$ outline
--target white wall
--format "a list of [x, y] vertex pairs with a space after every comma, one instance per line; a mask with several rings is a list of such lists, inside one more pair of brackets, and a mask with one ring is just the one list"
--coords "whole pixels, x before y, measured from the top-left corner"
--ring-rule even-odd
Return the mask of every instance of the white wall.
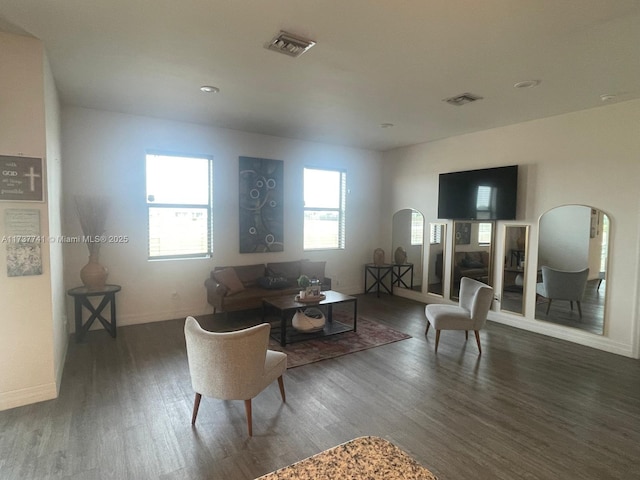
[[[207, 304], [204, 282], [214, 266], [247, 264], [305, 258], [327, 261], [327, 273], [333, 280], [334, 289], [348, 293], [362, 292], [363, 264], [370, 261], [382, 227], [392, 228], [379, 222], [381, 154], [368, 151], [306, 142], [202, 126], [79, 108], [63, 108], [63, 171], [65, 216], [63, 230], [69, 236], [82, 235], [72, 200], [75, 194], [97, 194], [109, 196], [111, 206], [106, 226], [108, 235], [128, 235], [130, 243], [105, 245], [100, 250], [100, 262], [110, 270], [108, 282], [122, 285], [122, 291], [117, 294], [118, 324], [123, 325], [171, 319], [212, 312], [212, 307]], [[211, 155], [214, 160], [214, 253], [212, 259], [147, 261], [147, 213], [145, 199], [145, 150], [150, 150]], [[279, 253], [239, 254], [238, 229], [238, 156], [250, 156], [283, 160], [285, 181], [284, 232], [285, 251]], [[347, 168], [347, 250], [304, 253], [302, 245], [303, 166]], [[87, 248], [80, 244], [67, 244], [65, 248], [65, 280], [67, 289], [80, 284], [79, 271], [88, 259]], [[71, 319], [72, 305], [68, 298], [67, 310]]]
[[[47, 193], [49, 228], [49, 237], [59, 238], [62, 234], [62, 177], [60, 117], [60, 107], [56, 88], [47, 58], [45, 55], [44, 72], [44, 91], [45, 109], [47, 176]], [[57, 390], [59, 391], [68, 343], [68, 334], [66, 308], [65, 300], [66, 296], [63, 274], [64, 267], [63, 246], [62, 242], [49, 242], [51, 295], [52, 303], [52, 329], [54, 353], [54, 367]]]
[[[528, 263], [529, 267], [537, 265], [537, 222], [540, 215], [554, 207], [567, 204], [582, 204], [601, 209], [611, 220], [610, 253], [604, 335], [600, 336], [573, 329], [535, 320], [535, 268], [529, 268], [525, 318], [500, 312], [492, 312], [490, 319], [511, 325], [624, 355], [638, 357], [639, 239], [639, 221], [640, 205], [637, 192], [640, 169], [638, 154], [640, 150], [640, 101], [631, 101], [456, 137], [385, 152], [383, 172], [385, 186], [382, 216], [391, 225], [392, 213], [401, 208], [414, 208], [424, 213], [426, 222], [436, 221], [437, 212], [438, 173], [513, 164], [520, 164], [519, 192], [517, 220], [508, 224], [531, 224]], [[498, 222], [495, 258], [504, 257], [504, 222]], [[422, 295], [424, 301], [443, 301], [429, 295]], [[391, 244], [388, 236], [381, 243]]]
[[[0, 410], [56, 397], [57, 391], [55, 372], [54, 353], [50, 256], [48, 243], [43, 243], [42, 248], [43, 275], [7, 277], [6, 248], [0, 244], [0, 368]], [[0, 103], [2, 110], [0, 117], [0, 154], [44, 158], [46, 166], [47, 143], [45, 137], [45, 104], [54, 105], [45, 99], [44, 71], [46, 66], [41, 42], [32, 38], [0, 33]], [[0, 202], [0, 237], [5, 234], [5, 210], [12, 208], [38, 209], [40, 213], [40, 233], [44, 236], [49, 236], [49, 215], [47, 203]]]

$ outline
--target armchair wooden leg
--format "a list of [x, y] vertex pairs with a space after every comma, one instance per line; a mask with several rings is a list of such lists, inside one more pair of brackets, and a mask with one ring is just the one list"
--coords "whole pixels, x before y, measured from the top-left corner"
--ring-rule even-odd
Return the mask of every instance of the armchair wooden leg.
[[252, 412], [251, 399], [244, 400], [245, 404], [245, 408], [247, 420], [248, 432], [249, 436], [252, 436]]
[[480, 339], [479, 332], [478, 330], [474, 330], [475, 335], [478, 348], [480, 354], [482, 353]]
[[437, 353], [439, 342], [441, 330], [436, 330], [436, 335], [435, 352]]
[[465, 340], [468, 340], [468, 330], [465, 330]]
[[278, 383], [282, 399], [283, 402], [286, 403], [286, 398], [283, 380], [283, 376], [282, 375], [278, 377]]
[[427, 319], [426, 331], [425, 329], [425, 335], [427, 335], [430, 328], [430, 323]]
[[552, 301], [551, 299], [548, 299], [548, 301], [546, 313], [548, 316], [550, 308]]
[[202, 395], [200, 393], [196, 393], [195, 396], [193, 410], [191, 425], [195, 425], [196, 420]]
[[577, 307], [579, 314], [579, 318], [582, 319], [582, 314], [580, 301], [576, 301]]

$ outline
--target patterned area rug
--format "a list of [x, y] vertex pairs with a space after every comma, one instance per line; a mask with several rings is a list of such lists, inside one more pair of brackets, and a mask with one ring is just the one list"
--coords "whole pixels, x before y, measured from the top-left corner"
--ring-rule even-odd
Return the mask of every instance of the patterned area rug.
[[372, 348], [410, 338], [411, 336], [393, 329], [384, 325], [362, 317], [358, 317], [357, 332], [347, 332], [331, 336], [319, 338], [289, 344], [283, 348], [275, 339], [270, 339], [269, 349], [282, 351], [288, 354], [288, 368], [292, 368]]

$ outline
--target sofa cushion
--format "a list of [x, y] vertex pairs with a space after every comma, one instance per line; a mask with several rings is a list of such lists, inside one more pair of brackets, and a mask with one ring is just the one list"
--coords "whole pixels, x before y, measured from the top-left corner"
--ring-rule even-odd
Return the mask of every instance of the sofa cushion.
[[280, 277], [284, 277], [291, 280], [296, 279], [300, 276], [300, 269], [301, 261], [289, 261], [285, 262], [268, 263], [267, 268], [268, 276]]
[[461, 266], [461, 262], [466, 258], [466, 253], [468, 253], [463, 251], [461, 252], [455, 252], [454, 255], [454, 265], [459, 266]]
[[258, 279], [258, 285], [263, 288], [271, 290], [274, 289], [283, 289], [291, 286], [291, 282], [285, 277], [265, 276]]
[[258, 279], [265, 276], [265, 268], [264, 264], [257, 264], [251, 265], [237, 266], [233, 267], [245, 288], [251, 286], [257, 285]]
[[300, 264], [300, 275], [305, 275], [312, 279], [318, 279], [322, 281], [325, 277], [325, 271], [326, 261], [302, 261]]
[[484, 265], [481, 261], [469, 259], [470, 258], [465, 257], [461, 262], [461, 267], [468, 268], [482, 268], [485, 266]]
[[216, 281], [225, 286], [227, 290], [227, 295], [231, 295], [235, 294], [244, 290], [244, 286], [238, 276], [234, 268], [233, 267], [215, 271], [213, 275]]

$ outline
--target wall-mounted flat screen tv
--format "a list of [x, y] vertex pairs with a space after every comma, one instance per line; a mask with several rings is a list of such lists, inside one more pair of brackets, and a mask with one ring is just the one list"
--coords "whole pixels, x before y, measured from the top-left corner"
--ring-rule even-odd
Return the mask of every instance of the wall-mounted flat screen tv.
[[438, 218], [442, 219], [473, 220], [514, 220], [516, 216], [516, 209], [518, 174], [518, 165], [439, 174], [438, 213]]

